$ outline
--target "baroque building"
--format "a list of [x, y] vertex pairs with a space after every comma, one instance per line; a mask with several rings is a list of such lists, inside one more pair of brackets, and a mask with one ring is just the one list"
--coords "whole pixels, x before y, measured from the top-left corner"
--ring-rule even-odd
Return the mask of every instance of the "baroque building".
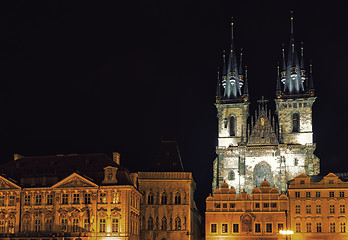
[[172, 141], [162, 141], [159, 146], [157, 154], [154, 160], [154, 166], [150, 167], [155, 171], [143, 172], [138, 173], [139, 188], [143, 195], [141, 202], [141, 239], [148, 240], [157, 240], [191, 239], [195, 240], [201, 239], [200, 229], [201, 219], [194, 200], [194, 193], [196, 188], [196, 184], [192, 176], [192, 172], [185, 172], [182, 163], [176, 142]]
[[293, 17], [291, 16], [291, 31], [288, 50], [282, 49], [282, 63], [280, 68], [278, 65], [278, 76], [276, 82], [276, 96], [275, 100], [276, 108], [275, 115], [267, 108], [267, 101], [263, 98], [258, 101], [258, 109], [253, 117], [249, 112], [249, 98], [247, 69], [243, 70], [242, 53], [241, 51], [238, 64], [233, 35], [234, 25], [232, 21], [232, 35], [230, 51], [227, 60], [224, 52], [223, 59], [222, 75], [218, 74], [218, 79], [216, 97], [216, 103], [218, 122], [218, 141], [216, 151], [217, 156], [213, 164], [213, 175], [212, 190], [216, 189], [225, 181], [228, 185], [236, 187], [237, 193], [241, 193], [243, 189], [250, 194], [256, 184], [259, 187], [264, 178], [281, 191], [285, 191], [289, 180], [300, 174], [314, 175], [319, 174], [319, 159], [314, 154], [316, 146], [313, 141], [312, 118], [312, 107], [316, 98], [314, 92], [312, 72], [312, 66], [307, 70], [304, 59], [304, 47], [300, 47], [300, 58], [296, 47], [293, 28]]
[[22, 157], [16, 154], [14, 160], [0, 166], [0, 238], [5, 239], [107, 239], [140, 239], [140, 203], [141, 195], [137, 185], [137, 173], [131, 173], [125, 168], [120, 165], [120, 157], [119, 153], [114, 153], [112, 159], [103, 154], [78, 154], [37, 157]]

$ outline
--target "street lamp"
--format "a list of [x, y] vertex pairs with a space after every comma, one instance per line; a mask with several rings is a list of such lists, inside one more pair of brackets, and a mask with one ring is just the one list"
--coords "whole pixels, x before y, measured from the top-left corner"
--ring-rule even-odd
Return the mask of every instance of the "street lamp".
[[291, 230], [279, 230], [279, 232], [281, 235], [285, 235], [287, 240], [288, 238], [289, 234], [291, 238], [291, 236], [294, 232]]

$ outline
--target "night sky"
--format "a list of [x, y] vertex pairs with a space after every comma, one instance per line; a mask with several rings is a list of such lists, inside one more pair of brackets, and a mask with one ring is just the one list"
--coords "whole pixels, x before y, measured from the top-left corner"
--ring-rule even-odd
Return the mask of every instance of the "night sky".
[[154, 154], [158, 143], [161, 139], [175, 139], [178, 143], [185, 170], [192, 171], [197, 185], [196, 200], [202, 212], [205, 199], [211, 191], [212, 168], [217, 140], [217, 122], [215, 106], [216, 72], [221, 63], [222, 49], [228, 49], [230, 42], [230, 20], [233, 15], [235, 22], [236, 48], [243, 48], [245, 62], [248, 66], [250, 99], [254, 102], [263, 96], [270, 100], [270, 105], [274, 107], [276, 65], [280, 58], [282, 43], [288, 44], [290, 33], [290, 10], [294, 10], [294, 28], [297, 47], [304, 41], [305, 58], [308, 66], [310, 58], [313, 63], [314, 86], [318, 97], [313, 110], [314, 141], [317, 145], [316, 155], [321, 159], [321, 173], [348, 171], [347, 155], [348, 117], [347, 111], [348, 57], [347, 7], [341, 3], [333, 1], [322, 3], [318, 1], [233, 1], [229, 0], [215, 1], [178, 0], [174, 1], [146, 0], [107, 3], [78, 1], [4, 1], [0, 3], [0, 109], [1, 163], [11, 161], [15, 152], [25, 156], [104, 152], [109, 155], [114, 151], [121, 153], [121, 164], [133, 171], [146, 169]]

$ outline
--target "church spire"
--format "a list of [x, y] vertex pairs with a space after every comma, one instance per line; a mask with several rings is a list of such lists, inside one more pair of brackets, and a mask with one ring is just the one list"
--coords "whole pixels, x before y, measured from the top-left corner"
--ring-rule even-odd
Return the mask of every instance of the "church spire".
[[216, 96], [216, 101], [219, 101], [221, 98], [221, 87], [220, 72], [218, 67], [217, 76], [217, 81]]
[[244, 101], [248, 101], [249, 94], [248, 89], [248, 77], [247, 70], [248, 72], [247, 67], [246, 65], [245, 67], [245, 80], [243, 90]]
[[312, 95], [310, 96], [314, 96], [314, 91], [313, 76], [312, 67], [312, 63], [310, 63], [310, 72], [309, 81], [308, 92]]
[[277, 69], [277, 73], [276, 88], [276, 96], [279, 98], [281, 94], [282, 91], [281, 90], [280, 74], [279, 65], [278, 63]]

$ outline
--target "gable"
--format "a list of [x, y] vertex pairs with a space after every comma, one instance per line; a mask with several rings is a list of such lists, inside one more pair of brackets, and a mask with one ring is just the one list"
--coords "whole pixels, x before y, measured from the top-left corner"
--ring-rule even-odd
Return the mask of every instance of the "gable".
[[7, 179], [4, 177], [0, 176], [0, 190], [15, 189], [19, 189], [22, 188], [11, 181]]
[[52, 188], [68, 188], [85, 187], [97, 187], [99, 186], [86, 178], [83, 177], [76, 173], [74, 173], [72, 174], [66, 178], [55, 184]]

